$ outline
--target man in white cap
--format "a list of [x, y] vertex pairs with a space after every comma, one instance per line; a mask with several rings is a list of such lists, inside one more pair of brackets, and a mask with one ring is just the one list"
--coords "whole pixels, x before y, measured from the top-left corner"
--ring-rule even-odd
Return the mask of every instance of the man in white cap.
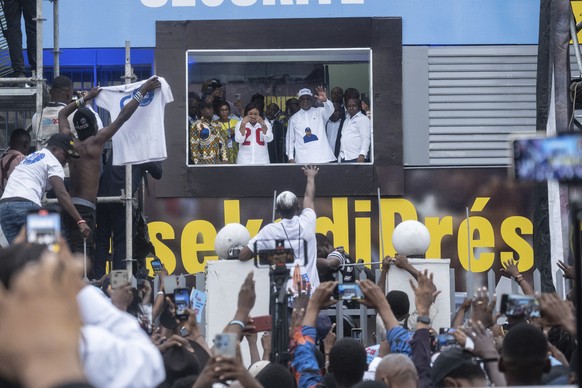
[[313, 107], [313, 95], [310, 89], [301, 89], [298, 94], [299, 101], [301, 110], [291, 117], [288, 124], [288, 129], [286, 137], [286, 147], [289, 163], [327, 163], [337, 160], [329, 144], [325, 129], [327, 121], [334, 112], [334, 107], [332, 102], [327, 99], [326, 90], [322, 87], [316, 87], [316, 97], [323, 105], [323, 107]]
[[[300, 273], [303, 284], [310, 284], [312, 290], [319, 286], [319, 278], [316, 263], [317, 250], [315, 237], [316, 229], [316, 214], [314, 210], [315, 188], [315, 177], [320, 169], [315, 166], [306, 166], [302, 168], [307, 178], [306, 188], [303, 203], [303, 210], [299, 213], [299, 205], [296, 195], [288, 191], [281, 192], [276, 199], [276, 208], [282, 218], [280, 222], [270, 223], [260, 230], [241, 251], [239, 255], [239, 260], [248, 261], [254, 256], [255, 242], [284, 241], [286, 246], [294, 246], [297, 241], [301, 240], [305, 241], [307, 256], [305, 258], [304, 249], [294, 249], [295, 262], [300, 265]], [[306, 258], [308, 262], [303, 266]]]

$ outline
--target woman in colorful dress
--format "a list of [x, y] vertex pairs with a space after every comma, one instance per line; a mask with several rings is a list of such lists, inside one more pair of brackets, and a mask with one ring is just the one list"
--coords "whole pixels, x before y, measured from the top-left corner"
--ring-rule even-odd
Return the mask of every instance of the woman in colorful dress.
[[230, 115], [230, 107], [227, 101], [222, 100], [217, 105], [216, 115], [219, 117], [218, 122], [221, 126], [224, 139], [226, 139], [226, 143], [228, 159], [229, 164], [235, 164], [237, 157], [239, 145], [235, 140], [235, 129], [237, 124], [240, 120]]

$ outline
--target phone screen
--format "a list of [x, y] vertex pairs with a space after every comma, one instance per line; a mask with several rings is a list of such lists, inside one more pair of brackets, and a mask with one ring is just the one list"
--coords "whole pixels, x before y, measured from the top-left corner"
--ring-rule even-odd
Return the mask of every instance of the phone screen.
[[526, 138], [515, 138], [512, 143], [513, 159], [512, 173], [515, 179], [522, 181], [534, 181], [541, 182], [549, 180], [556, 180], [560, 182], [565, 182], [582, 181], [582, 136], [579, 134], [565, 134], [554, 137], [550, 137], [538, 136]]
[[361, 300], [365, 298], [359, 286], [355, 283], [344, 283], [342, 284], [338, 284], [334, 292], [334, 296], [336, 300]]
[[27, 236], [27, 241], [47, 245], [52, 251], [56, 248], [60, 234], [61, 228], [61, 218], [59, 213], [55, 212], [50, 212], [42, 208], [41, 210], [29, 213], [27, 216], [26, 226]]
[[158, 273], [162, 271], [162, 265], [161, 260], [156, 258], [151, 261], [151, 265], [154, 272], [154, 273]]
[[536, 317], [540, 317], [540, 308], [537, 300], [534, 296], [528, 295], [514, 294], [506, 295], [502, 295], [500, 312], [508, 316], [517, 316]]
[[174, 291], [174, 300], [176, 312], [175, 314], [177, 319], [183, 319], [187, 318], [188, 314], [186, 310], [189, 306], [190, 293], [187, 288], [176, 288]]

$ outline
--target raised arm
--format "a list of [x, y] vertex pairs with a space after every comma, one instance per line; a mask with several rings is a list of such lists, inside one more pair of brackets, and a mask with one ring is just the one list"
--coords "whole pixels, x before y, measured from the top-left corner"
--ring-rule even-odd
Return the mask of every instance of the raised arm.
[[501, 263], [506, 267], [501, 269], [502, 274], [514, 279], [518, 284], [522, 290], [525, 295], [535, 295], [532, 287], [518, 270], [518, 263], [514, 259], [510, 259]]
[[379, 287], [385, 294], [386, 290], [386, 282], [387, 276], [392, 260], [391, 256], [387, 256], [383, 259], [382, 263], [381, 272], [377, 285], [378, 284]]
[[[431, 358], [429, 332], [430, 324], [418, 322], [416, 331], [411, 342], [411, 358], [417, 369], [420, 382], [420, 387], [428, 387], [432, 386], [430, 372], [430, 366]], [[417, 286], [410, 278], [409, 281], [412, 289], [415, 295], [415, 300], [416, 310], [419, 316], [428, 316], [433, 301], [439, 293], [436, 289], [433, 280], [433, 273], [429, 275], [427, 270], [423, 273], [419, 272], [417, 279]]]
[[396, 255], [393, 260], [393, 262], [397, 267], [402, 269], [408, 272], [411, 276], [417, 280], [418, 280], [418, 276], [419, 272], [412, 266], [405, 255], [397, 254]]
[[317, 166], [304, 166], [302, 168], [307, 178], [306, 188], [304, 196], [303, 204], [303, 208], [309, 208], [314, 210], [315, 190], [315, 177], [318, 173], [319, 169]]
[[256, 297], [255, 288], [255, 282], [253, 279], [254, 272], [250, 271], [242, 285], [239, 292], [237, 310], [233, 318], [224, 329], [222, 333], [235, 333], [240, 341], [242, 337], [243, 330], [247, 323], [250, 312], [254, 306]]
[[141, 86], [139, 90], [124, 106], [115, 120], [108, 126], [99, 131], [95, 137], [97, 141], [103, 144], [113, 137], [113, 136], [121, 127], [126, 121], [130, 119], [139, 106], [141, 102], [147, 93], [161, 87], [161, 83], [155, 75], [149, 79]]
[[382, 290], [370, 280], [366, 279], [367, 280], [357, 281], [366, 299], [359, 301], [369, 307], [374, 308], [382, 320], [387, 331], [391, 329], [400, 326]]

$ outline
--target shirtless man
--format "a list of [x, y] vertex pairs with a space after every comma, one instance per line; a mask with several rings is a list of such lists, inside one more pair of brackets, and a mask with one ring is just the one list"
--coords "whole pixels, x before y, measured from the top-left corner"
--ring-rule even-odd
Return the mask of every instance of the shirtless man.
[[[79, 108], [87, 101], [99, 95], [100, 89], [93, 89], [79, 102], [75, 101], [68, 105], [59, 112], [59, 131], [63, 134], [72, 134], [67, 118], [71, 113], [75, 112], [73, 122], [79, 138], [75, 140], [75, 149], [80, 156], [80, 158], [70, 163], [70, 193], [76, 208], [90, 228], [94, 231], [96, 216], [96, 202], [99, 183], [99, 177], [101, 158], [104, 146], [139, 107], [140, 103], [137, 95], [130, 99], [123, 108], [116, 119], [108, 126], [98, 131], [95, 116], [88, 108]], [[84, 237], [77, 230], [77, 221], [65, 215], [63, 220], [71, 252], [84, 252]], [[139, 91], [143, 97], [161, 86], [160, 82], [156, 77], [152, 77], [142, 85]], [[93, 234], [87, 238], [87, 256], [93, 259], [94, 243]]]

